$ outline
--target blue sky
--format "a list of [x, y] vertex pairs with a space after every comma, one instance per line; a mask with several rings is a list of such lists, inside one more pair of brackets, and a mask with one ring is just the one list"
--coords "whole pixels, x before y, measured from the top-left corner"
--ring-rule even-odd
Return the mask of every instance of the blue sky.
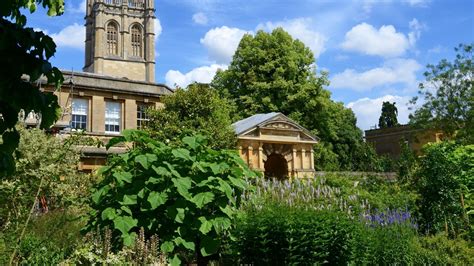
[[[377, 123], [383, 101], [395, 101], [399, 110], [399, 122], [406, 123], [409, 112], [407, 103], [416, 94], [418, 83], [422, 82], [426, 64], [439, 62], [443, 58], [453, 59], [454, 47], [461, 43], [474, 43], [474, 1], [466, 0], [290, 0], [155, 0], [157, 20], [154, 26], [157, 34], [156, 81], [172, 87], [176, 84], [183, 86], [193, 81], [209, 82], [218, 68], [225, 69], [229, 63], [242, 35], [260, 30], [270, 31], [277, 27], [283, 27], [295, 38], [301, 39], [314, 52], [318, 70], [328, 71], [331, 84], [328, 88], [332, 93], [333, 99], [342, 102], [356, 113], [359, 127], [366, 130]], [[51, 35], [58, 45], [58, 51], [51, 62], [62, 69], [80, 71], [84, 63], [84, 25], [85, 0], [66, 0], [66, 12], [62, 17], [50, 18], [40, 11], [28, 17], [28, 26], [44, 30]]]

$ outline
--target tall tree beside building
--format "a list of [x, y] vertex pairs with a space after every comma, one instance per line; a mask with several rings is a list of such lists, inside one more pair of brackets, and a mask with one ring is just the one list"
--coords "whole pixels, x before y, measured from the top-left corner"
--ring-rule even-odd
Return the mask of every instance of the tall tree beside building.
[[18, 115], [22, 109], [27, 114], [32, 111], [41, 114], [41, 128], [48, 128], [58, 117], [59, 107], [56, 95], [40, 91], [38, 87], [22, 78], [24, 74], [28, 75], [31, 81], [35, 81], [43, 75], [47, 78], [48, 82], [59, 86], [63, 79], [61, 72], [47, 61], [55, 54], [56, 46], [51, 38], [43, 33], [26, 27], [26, 16], [22, 13], [28, 10], [32, 14], [39, 5], [46, 9], [49, 16], [55, 16], [63, 13], [64, 5], [64, 0], [29, 0], [27, 1], [0, 1], [0, 62], [3, 67], [0, 73], [0, 177], [11, 174], [15, 165], [13, 157], [13, 153], [18, 146], [21, 137], [15, 128], [18, 119]]
[[329, 84], [326, 72], [317, 76], [314, 54], [301, 41], [295, 40], [280, 27], [269, 33], [260, 31], [253, 35], [248, 34], [243, 37], [234, 55], [233, 60], [227, 70], [218, 72], [211, 84], [221, 95], [230, 99], [238, 108], [233, 121], [258, 113], [281, 112], [310, 130], [322, 140], [321, 146], [323, 150], [318, 150], [317, 167], [323, 162], [332, 170], [343, 169], [351, 170], [360, 167], [359, 150], [363, 150], [362, 131], [356, 127], [356, 118], [353, 112], [342, 104], [331, 100], [329, 91], [323, 87]]
[[177, 89], [174, 94], [163, 97], [164, 108], [156, 110], [149, 110], [150, 120], [148, 123], [147, 129], [153, 137], [161, 141], [173, 144], [178, 144], [185, 135], [200, 134], [208, 137], [210, 146], [217, 149], [235, 148], [236, 142], [235, 132], [231, 126], [231, 122], [230, 115], [233, 109], [230, 103], [225, 99], [221, 99], [216, 91], [212, 89], [206, 84], [201, 84], [195, 83], [190, 85], [185, 89]]
[[[474, 143], [474, 43], [469, 44], [460, 44], [455, 50], [457, 54], [453, 61], [449, 61], [445, 59], [441, 60], [437, 65], [428, 65], [425, 74], [426, 81], [419, 86], [419, 96], [423, 103], [421, 107], [414, 112], [410, 117], [410, 123], [425, 128], [435, 128], [443, 130], [447, 137], [460, 139], [468, 143]], [[417, 103], [420, 98], [416, 97], [412, 100], [413, 105]]]
[[395, 102], [391, 103], [387, 101], [388, 102], [383, 102], [382, 106], [381, 115], [379, 119], [379, 127], [382, 128], [388, 128], [393, 127], [399, 125], [397, 118], [398, 114], [398, 110]]

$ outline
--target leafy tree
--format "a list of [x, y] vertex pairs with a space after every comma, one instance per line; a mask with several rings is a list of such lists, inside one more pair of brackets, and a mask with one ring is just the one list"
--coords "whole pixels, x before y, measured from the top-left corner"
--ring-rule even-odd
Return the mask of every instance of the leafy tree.
[[206, 146], [207, 141], [203, 136], [184, 137], [180, 146], [172, 148], [152, 138], [144, 131], [125, 130], [122, 137], [111, 140], [110, 145], [114, 145], [122, 141], [135, 142], [135, 147], [128, 152], [115, 157], [110, 164], [101, 170], [103, 180], [92, 193], [92, 213], [88, 228], [93, 231], [98, 227], [103, 228], [107, 227], [112, 229], [115, 243], [132, 244], [140, 228], [144, 228], [148, 237], [156, 233], [162, 241], [161, 250], [171, 258], [171, 265], [177, 265], [183, 260], [192, 261], [196, 253], [198, 265], [206, 265], [209, 256], [218, 252], [222, 237], [227, 235], [232, 226], [231, 222], [239, 205], [242, 193], [247, 187], [244, 177], [251, 177], [255, 175], [235, 151], [222, 150], [216, 151]]
[[231, 121], [230, 116], [233, 109], [230, 103], [226, 100], [219, 97], [218, 93], [206, 84], [199, 84], [195, 83], [188, 86], [187, 89], [178, 89], [172, 94], [163, 98], [164, 108], [156, 110], [149, 110], [150, 120], [148, 123], [148, 130], [152, 136], [163, 142], [169, 141], [173, 144], [179, 143], [183, 136], [194, 134], [200, 134], [209, 138], [211, 147], [218, 149], [225, 148], [235, 148], [236, 142], [235, 132], [231, 126]]
[[[447, 137], [456, 137], [470, 143], [474, 143], [474, 44], [460, 44], [455, 50], [457, 53], [454, 61], [442, 60], [436, 65], [427, 65], [428, 71], [424, 73], [426, 79], [426, 83], [421, 83], [419, 87], [419, 94], [422, 99], [423, 105], [410, 116], [410, 122], [424, 128], [434, 128], [443, 130]], [[418, 101], [418, 97], [414, 97], [411, 103], [416, 104]]]
[[329, 163], [322, 168], [337, 169], [357, 169], [361, 165], [356, 153], [360, 150], [362, 143], [362, 133], [356, 126], [355, 114], [341, 103], [335, 102], [330, 99], [330, 92], [323, 87], [329, 84], [327, 73], [323, 72], [320, 76], [316, 75], [314, 54], [301, 41], [295, 40], [281, 28], [277, 28], [271, 33], [260, 31], [253, 36], [248, 34], [243, 37], [227, 70], [218, 72], [211, 84], [221, 95], [230, 99], [237, 107], [235, 119], [247, 117], [256, 113], [281, 112], [288, 116], [320, 137], [322, 141], [321, 153], [318, 158], [323, 159], [316, 162], [317, 166], [324, 162]]
[[22, 75], [28, 75], [30, 81], [37, 81], [43, 74], [49, 82], [59, 86], [63, 79], [61, 72], [47, 61], [55, 54], [56, 46], [51, 38], [40, 31], [35, 31], [31, 28], [26, 28], [26, 16], [21, 13], [26, 9], [33, 13], [39, 4], [47, 9], [49, 16], [62, 15], [64, 7], [64, 0], [24, 0], [18, 1], [6, 0], [0, 2], [0, 65], [5, 66], [0, 73], [0, 177], [11, 174], [14, 169], [13, 153], [18, 145], [20, 137], [15, 128], [20, 110], [24, 110], [26, 114], [32, 112], [41, 113], [41, 128], [47, 128], [57, 119], [59, 107], [56, 96], [51, 93], [46, 93], [39, 90], [37, 86], [22, 78]]
[[[468, 216], [474, 214], [471, 196], [474, 188], [474, 145], [460, 145], [453, 142], [444, 142], [440, 143], [429, 144], [424, 147], [424, 156], [420, 158], [419, 164], [415, 173], [414, 186], [420, 196], [418, 204], [420, 215], [420, 225], [422, 232], [426, 232], [435, 233], [444, 231], [452, 236], [457, 235], [463, 232], [469, 231], [472, 226], [473, 216], [470, 220]], [[473, 233], [471, 228], [471, 238]]]
[[381, 115], [379, 119], [379, 127], [382, 128], [388, 128], [393, 127], [399, 125], [398, 122], [397, 118], [398, 112], [396, 105], [395, 107], [395, 102], [392, 103], [388, 102], [383, 102]]

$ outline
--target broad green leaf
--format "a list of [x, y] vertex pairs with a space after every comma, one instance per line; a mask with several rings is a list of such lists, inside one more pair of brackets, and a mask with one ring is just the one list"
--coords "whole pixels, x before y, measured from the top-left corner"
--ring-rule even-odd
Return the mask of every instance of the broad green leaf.
[[122, 237], [124, 245], [130, 247], [135, 244], [135, 240], [137, 236], [138, 235], [134, 232], [129, 233], [131, 234], [123, 234]]
[[234, 214], [234, 212], [231, 207], [227, 205], [225, 208], [219, 207], [221, 211], [225, 214], [230, 218], [232, 218]]
[[113, 219], [115, 229], [120, 230], [118, 231], [122, 232], [122, 235], [128, 234], [129, 230], [137, 226], [138, 221], [130, 216], [117, 216]]
[[196, 204], [197, 208], [201, 208], [208, 203], [212, 202], [214, 198], [214, 194], [211, 192], [203, 192], [194, 196], [191, 201]]
[[176, 213], [175, 221], [179, 223], [183, 223], [184, 222], [185, 214], [185, 210], [182, 208], [178, 208], [176, 209], [177, 211], [177, 215]]
[[218, 250], [220, 243], [218, 239], [215, 239], [208, 236], [204, 236], [201, 242], [201, 254], [205, 257], [216, 253]]
[[157, 208], [159, 206], [165, 204], [168, 198], [168, 196], [166, 192], [159, 192], [151, 191], [149, 195], [147, 201], [151, 204], [152, 210]]
[[217, 188], [221, 191], [224, 192], [228, 199], [233, 199], [232, 194], [232, 189], [228, 182], [225, 181], [221, 179], [219, 179], [219, 185], [221, 185]]
[[120, 137], [115, 137], [110, 140], [106, 145], [106, 149], [108, 150], [109, 148], [118, 144], [126, 141], [126, 139], [122, 136], [118, 136]]
[[107, 208], [106, 209], [102, 211], [101, 218], [104, 220], [113, 220], [116, 216], [116, 212], [114, 208], [109, 207]]
[[201, 223], [201, 225], [199, 229], [201, 233], [205, 235], [212, 230], [212, 226], [213, 226], [212, 222], [207, 220], [205, 217], [202, 216], [198, 218]]
[[157, 156], [154, 154], [147, 153], [146, 155], [147, 159], [148, 164], [149, 163], [152, 163], [156, 161], [157, 161]]
[[157, 175], [162, 176], [168, 176], [166, 177], [172, 176], [171, 172], [165, 168], [161, 166], [158, 167], [152, 166], [152, 168], [155, 172]]
[[119, 203], [126, 205], [133, 205], [137, 204], [137, 195], [124, 195], [123, 197], [123, 201]]
[[187, 241], [180, 237], [177, 237], [174, 241], [177, 246], [179, 245], [183, 245], [186, 249], [193, 251], [195, 250], [195, 246], [194, 242], [190, 241]]
[[113, 175], [117, 181], [118, 182], [121, 184], [125, 183], [123, 182], [130, 183], [132, 182], [133, 175], [132, 174], [128, 172], [123, 172], [123, 171], [121, 172], [115, 172]]
[[212, 220], [212, 222], [214, 227], [217, 233], [219, 233], [224, 231], [228, 229], [232, 226], [231, 220], [229, 218], [223, 217], [217, 217]]
[[173, 258], [170, 262], [171, 266], [179, 266], [181, 265], [181, 261], [176, 253]]
[[174, 149], [173, 148], [172, 153], [175, 158], [182, 159], [189, 161], [193, 160], [192, 159], [190, 155], [190, 154], [189, 150], [181, 148], [177, 148], [179, 149]]
[[162, 162], [166, 165], [167, 165], [169, 170], [173, 176], [181, 178], [180, 177], [182, 176], [175, 170], [174, 166], [169, 163], [165, 161], [166, 162]]
[[196, 137], [187, 136], [182, 139], [183, 143], [187, 144], [190, 148], [195, 149], [198, 147], [199, 147], [200, 144], [197, 142]]
[[111, 188], [107, 185], [97, 190], [94, 192], [93, 192], [91, 197], [93, 201], [95, 204], [99, 204], [99, 203], [104, 195], [106, 195], [110, 189]]
[[177, 189], [178, 193], [187, 199], [191, 198], [190, 197], [190, 193], [188, 191], [191, 187], [192, 183], [191, 179], [189, 177], [186, 177], [182, 178], [176, 178], [172, 179], [172, 181], [174, 185]]
[[130, 215], [132, 215], [132, 213], [131, 209], [127, 206], [121, 206], [121, 208], [120, 209], [124, 211], [126, 213]]
[[173, 251], [175, 246], [173, 242], [169, 241], [166, 241], [161, 244], [161, 251], [165, 253], [169, 253]]
[[242, 189], [245, 189], [247, 185], [245, 181], [243, 179], [239, 178], [235, 178], [231, 176], [228, 176], [228, 177], [232, 184], [233, 184], [238, 187]]
[[148, 169], [149, 168], [148, 159], [146, 155], [139, 155], [135, 157], [135, 162], [137, 162], [142, 165], [142, 166], [144, 169]]

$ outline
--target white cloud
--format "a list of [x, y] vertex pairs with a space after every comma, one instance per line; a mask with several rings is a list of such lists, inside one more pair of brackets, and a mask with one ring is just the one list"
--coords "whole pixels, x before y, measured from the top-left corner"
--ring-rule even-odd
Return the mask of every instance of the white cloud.
[[394, 57], [403, 55], [410, 46], [409, 40], [403, 33], [397, 32], [393, 25], [384, 25], [378, 30], [371, 25], [366, 23], [362, 23], [355, 26], [345, 34], [345, 40], [341, 46], [344, 50], [358, 52], [369, 55], [375, 55], [385, 57]]
[[78, 49], [84, 49], [85, 34], [85, 27], [76, 23], [67, 26], [57, 33], [54, 33], [50, 35], [53, 39], [59, 48], [66, 47]]
[[381, 112], [382, 105], [383, 101], [396, 102], [396, 106], [398, 110], [398, 122], [401, 124], [405, 124], [408, 122], [408, 118], [410, 111], [408, 108], [408, 104], [412, 97], [406, 96], [386, 95], [378, 98], [363, 98], [353, 102], [347, 103], [347, 107], [352, 109], [355, 114], [357, 118], [357, 126], [363, 130], [367, 130], [376, 125], [378, 126], [378, 120], [380, 116]]
[[202, 66], [194, 69], [184, 74], [179, 71], [175, 70], [170, 70], [167, 72], [165, 77], [167, 85], [173, 87], [176, 85], [180, 87], [185, 87], [189, 84], [193, 82], [206, 83], [210, 83], [215, 75], [218, 69], [222, 69], [223, 70], [228, 69], [226, 65], [213, 64], [209, 66]]
[[423, 7], [427, 7], [428, 5], [431, 1], [432, 0], [405, 0], [402, 2], [404, 2], [410, 5], [410, 6]]
[[157, 17], [154, 22], [154, 26], [155, 38], [155, 42], [158, 39], [162, 32], [162, 27], [159, 19]]
[[206, 15], [204, 13], [200, 12], [196, 13], [195, 13], [192, 18], [194, 22], [195, 23], [201, 25], [206, 25], [208, 23], [208, 19]]
[[317, 59], [321, 53], [324, 52], [327, 39], [323, 34], [312, 29], [312, 20], [309, 18], [295, 18], [297, 19], [288, 20], [277, 22], [267, 22], [263, 24], [258, 25], [256, 29], [263, 29], [261, 30], [271, 31], [276, 28], [281, 27], [290, 34], [293, 38], [297, 38], [310, 48], [313, 52]]
[[416, 60], [410, 59], [393, 59], [385, 62], [382, 66], [358, 73], [355, 69], [347, 69], [340, 73], [335, 74], [331, 79], [331, 88], [344, 88], [359, 91], [368, 91], [379, 86], [386, 86], [394, 84], [403, 83], [409, 86], [416, 86], [416, 72], [421, 69], [421, 65]]
[[208, 55], [210, 60], [217, 62], [219, 64], [227, 64], [231, 61], [234, 54], [243, 35], [250, 32], [237, 28], [230, 28], [226, 26], [215, 28], [210, 30], [205, 34], [204, 38], [200, 39], [201, 44], [205, 46], [208, 51]]
[[411, 31], [408, 34], [408, 36], [409, 42], [411, 46], [415, 46], [416, 41], [420, 38], [421, 34], [421, 31], [425, 29], [426, 27], [425, 25], [421, 23], [415, 18], [410, 21], [409, 23], [409, 27]]

